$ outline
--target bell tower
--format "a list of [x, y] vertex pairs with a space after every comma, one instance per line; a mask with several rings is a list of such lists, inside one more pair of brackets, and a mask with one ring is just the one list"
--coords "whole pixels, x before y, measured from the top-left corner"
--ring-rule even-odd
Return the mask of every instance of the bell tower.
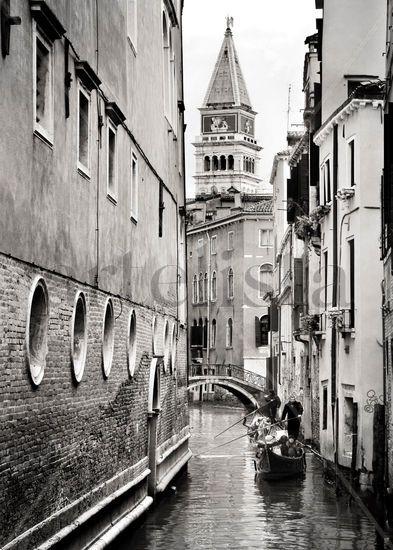
[[227, 17], [227, 25], [224, 38], [202, 106], [199, 110], [201, 114], [201, 132], [194, 143], [196, 160], [195, 187], [195, 195], [225, 193], [231, 187], [243, 193], [256, 193], [261, 192], [261, 180], [258, 176], [260, 146], [255, 137], [255, 118], [257, 113], [253, 110], [235, 47], [232, 33], [233, 17]]

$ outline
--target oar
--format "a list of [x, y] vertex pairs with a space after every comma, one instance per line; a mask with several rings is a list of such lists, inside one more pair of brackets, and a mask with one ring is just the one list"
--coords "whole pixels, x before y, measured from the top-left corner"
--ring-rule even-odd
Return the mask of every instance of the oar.
[[[250, 433], [247, 432], [247, 433], [240, 436], [236, 438], [212, 448], [218, 448], [235, 441], [241, 438], [251, 434], [256, 432], [257, 430], [258, 432], [257, 427], [255, 430]], [[282, 421], [279, 421], [275, 423], [268, 426], [266, 427], [270, 428], [271, 427], [282, 423]]]
[[221, 447], [238, 440], [244, 437], [250, 435], [247, 433], [244, 434], [238, 437], [224, 443], [214, 447], [212, 448], [215, 449]]
[[214, 436], [214, 439], [221, 435], [239, 423], [243, 421], [249, 416], [256, 413], [259, 409], [255, 409], [255, 410], [249, 413], [236, 422], [225, 429], [221, 432]]
[[265, 404], [244, 416], [239, 420], [225, 429], [221, 432], [214, 436], [214, 439], [221, 435], [239, 423], [243, 421], [244, 421], [244, 419], [253, 414], [254, 414], [267, 406], [269, 404]]

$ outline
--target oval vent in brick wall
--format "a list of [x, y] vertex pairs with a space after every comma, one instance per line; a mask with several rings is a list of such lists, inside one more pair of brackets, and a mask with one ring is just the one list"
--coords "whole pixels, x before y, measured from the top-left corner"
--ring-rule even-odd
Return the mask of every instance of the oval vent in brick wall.
[[177, 345], [176, 332], [176, 324], [173, 324], [172, 330], [171, 343], [171, 352], [170, 365], [171, 373], [173, 372], [175, 368], [176, 358]]
[[29, 302], [26, 332], [26, 347], [27, 361], [32, 381], [35, 385], [39, 385], [44, 375], [48, 350], [48, 335], [49, 313], [49, 302], [46, 284], [42, 278], [38, 277], [33, 283]]
[[165, 321], [164, 328], [164, 368], [165, 372], [166, 372], [170, 365], [169, 365], [171, 357], [170, 354], [170, 334], [169, 325], [168, 321]]
[[75, 301], [72, 323], [71, 344], [71, 353], [73, 368], [73, 374], [77, 382], [81, 381], [83, 374], [85, 365], [87, 349], [87, 323], [86, 302], [84, 294], [78, 291]]
[[129, 325], [128, 348], [128, 361], [129, 373], [132, 378], [134, 376], [136, 361], [137, 342], [136, 327], [136, 318], [135, 311], [132, 311], [130, 315]]
[[114, 344], [114, 314], [112, 300], [108, 299], [106, 303], [104, 319], [103, 334], [102, 356], [103, 364], [103, 368], [105, 377], [108, 377], [111, 369], [113, 356]]

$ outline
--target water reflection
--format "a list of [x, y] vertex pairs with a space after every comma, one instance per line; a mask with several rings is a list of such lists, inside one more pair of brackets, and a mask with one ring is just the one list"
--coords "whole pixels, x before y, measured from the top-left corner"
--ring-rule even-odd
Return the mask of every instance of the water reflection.
[[191, 445], [194, 455], [189, 465], [188, 473], [176, 482], [177, 486], [148, 516], [142, 527], [135, 533], [129, 532], [121, 541], [117, 541], [113, 548], [133, 550], [165, 550], [169, 549], [216, 550], [222, 549], [295, 550], [371, 550], [375, 548], [375, 536], [372, 525], [355, 504], [350, 505], [347, 497], [336, 498], [334, 490], [323, 483], [320, 463], [311, 455], [307, 455], [307, 472], [304, 478], [270, 482], [259, 480], [254, 471], [253, 452], [246, 438], [242, 438], [227, 445], [218, 447], [222, 443], [244, 434], [244, 428], [241, 423], [215, 440], [215, 435], [242, 416], [243, 410], [209, 406], [204, 403], [203, 408], [195, 406], [190, 411], [190, 425], [192, 429]]

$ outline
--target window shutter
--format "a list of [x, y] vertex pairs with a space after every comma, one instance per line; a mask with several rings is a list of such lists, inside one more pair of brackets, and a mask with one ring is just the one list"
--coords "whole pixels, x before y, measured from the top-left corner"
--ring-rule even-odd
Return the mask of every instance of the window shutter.
[[303, 304], [303, 264], [302, 259], [298, 258], [294, 258], [294, 307], [299, 306]]
[[261, 329], [259, 317], [255, 316], [255, 337], [256, 347], [260, 347], [261, 345]]
[[269, 308], [270, 329], [272, 332], [278, 331], [278, 310], [277, 306], [274, 302]]
[[201, 326], [192, 326], [191, 329], [191, 346], [194, 347], [202, 347], [203, 327]]
[[207, 332], [208, 328], [207, 322], [206, 322], [203, 327], [203, 348], [206, 349], [207, 347], [207, 336], [208, 336]]

